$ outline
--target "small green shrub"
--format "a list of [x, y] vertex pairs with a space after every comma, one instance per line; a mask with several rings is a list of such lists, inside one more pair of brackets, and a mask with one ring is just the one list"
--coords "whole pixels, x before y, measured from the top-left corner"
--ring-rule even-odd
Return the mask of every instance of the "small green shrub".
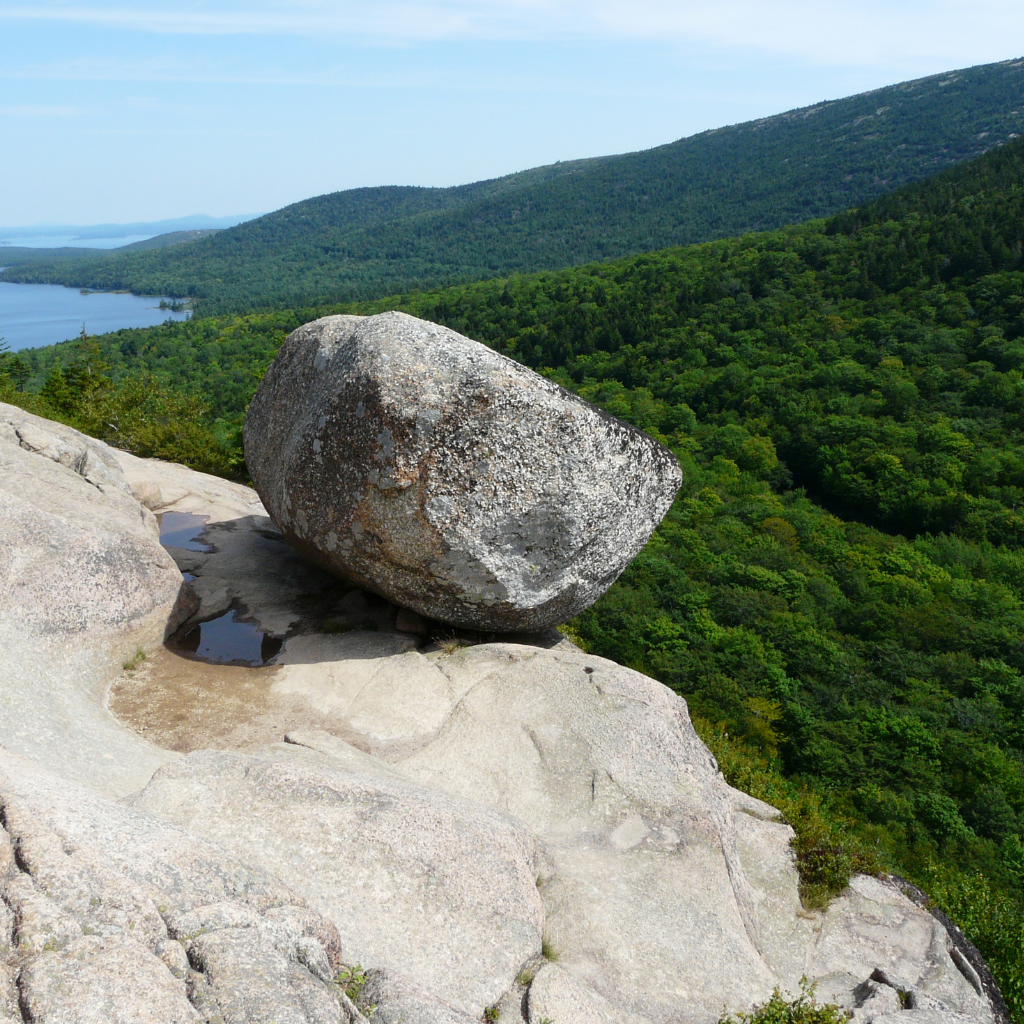
[[367, 980], [364, 969], [358, 963], [353, 966], [342, 965], [333, 982], [343, 990], [346, 996], [358, 1005], [361, 994]]
[[572, 624], [564, 623], [556, 627], [558, 631], [567, 639], [586, 653], [590, 653], [586, 641], [577, 629]]
[[787, 1000], [776, 987], [768, 1002], [754, 1008], [750, 1013], [727, 1014], [720, 1018], [719, 1024], [844, 1024], [852, 1017], [852, 1013], [832, 1004], [818, 1005], [814, 999], [814, 988], [805, 978], [801, 982], [801, 993], [795, 1000]]
[[730, 738], [723, 729], [694, 715], [693, 724], [699, 736], [711, 750], [729, 784], [779, 809], [784, 819], [795, 830], [793, 844], [800, 881], [800, 897], [806, 909], [822, 909], [847, 886], [851, 875], [857, 872], [876, 873], [881, 869], [875, 855], [854, 832], [854, 823], [830, 806], [820, 794], [793, 780], [785, 778], [766, 754], [741, 740]]
[[1024, 901], [1001, 891], [980, 873], [964, 874], [947, 865], [931, 864], [926, 868], [922, 879], [930, 898], [948, 914], [970, 938], [983, 955], [996, 980], [1014, 1021], [1024, 1021]]

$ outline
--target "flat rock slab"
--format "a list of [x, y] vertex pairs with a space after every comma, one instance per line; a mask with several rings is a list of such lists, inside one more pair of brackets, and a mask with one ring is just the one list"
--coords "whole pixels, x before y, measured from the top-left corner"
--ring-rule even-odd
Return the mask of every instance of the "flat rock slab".
[[344, 947], [357, 950], [361, 964], [392, 968], [440, 996], [453, 1008], [478, 1016], [504, 993], [523, 962], [540, 951], [543, 908], [537, 888], [536, 845], [528, 830], [489, 808], [425, 789], [378, 760], [332, 738], [333, 757], [293, 744], [274, 747], [254, 757], [228, 752], [198, 752], [181, 759], [166, 772], [158, 772], [134, 805], [213, 839], [229, 851], [300, 887], [312, 904], [337, 923]]
[[581, 984], [567, 971], [556, 964], [548, 964], [542, 967], [535, 976], [529, 988], [527, 1003], [529, 1024], [540, 1024], [545, 1020], [562, 1024], [615, 1024], [619, 1017], [605, 1006], [599, 1006], [596, 995]]
[[395, 312], [369, 317], [333, 316], [303, 326], [287, 338], [248, 410], [245, 427], [246, 461], [262, 501], [291, 544], [320, 565], [423, 615], [460, 626], [502, 632], [543, 629], [569, 619], [597, 600], [639, 551], [671, 505], [681, 481], [680, 467], [669, 449], [516, 362], [446, 328]]
[[124, 673], [112, 684], [108, 706], [120, 720], [162, 747], [184, 753], [207, 748], [254, 749], [279, 741], [294, 729], [328, 732], [387, 759], [411, 753], [433, 739], [450, 715], [455, 702], [448, 680], [433, 659], [417, 651], [412, 637], [394, 632], [355, 630], [346, 633], [292, 637], [271, 664], [260, 667], [204, 663], [161, 648], [132, 671]]
[[735, 841], [734, 805], [713, 759], [694, 732], [684, 701], [657, 682], [609, 661], [584, 654], [494, 644], [462, 649], [439, 662], [460, 700], [437, 740], [395, 765], [427, 786], [498, 808], [522, 821], [542, 840], [546, 861], [540, 892], [545, 906], [545, 937], [565, 969], [608, 1004], [620, 1020], [634, 1016], [660, 1022], [677, 1021], [684, 1006], [717, 1011], [769, 994], [776, 980], [759, 953], [756, 900], [741, 865]]
[[144, 506], [155, 512], [179, 512], [200, 514], [210, 522], [229, 521], [248, 516], [265, 517], [266, 513], [257, 496], [250, 487], [161, 460], [141, 458], [121, 450], [110, 450], [133, 496]]
[[367, 981], [361, 992], [360, 1003], [365, 1007], [374, 1007], [371, 1017], [373, 1024], [479, 1024], [480, 1016], [471, 1016], [452, 1009], [435, 996], [416, 984], [398, 976], [392, 971], [373, 969], [367, 973]]

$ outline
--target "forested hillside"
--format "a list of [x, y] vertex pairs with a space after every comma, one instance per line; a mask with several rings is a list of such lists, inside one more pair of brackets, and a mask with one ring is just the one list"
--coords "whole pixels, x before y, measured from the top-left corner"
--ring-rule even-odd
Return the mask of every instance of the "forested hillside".
[[694, 136], [646, 152], [558, 164], [498, 179], [450, 189], [369, 188], [321, 196], [175, 249], [17, 267], [5, 271], [3, 280], [61, 283], [73, 286], [192, 298], [198, 313], [209, 314], [375, 297], [415, 288], [574, 265], [805, 221], [847, 208], [1024, 134], [1024, 61], [1013, 61], [945, 74]]
[[[673, 446], [686, 471], [679, 499], [651, 542], [604, 598], [571, 626], [589, 649], [650, 673], [681, 692], [731, 781], [781, 806], [795, 828], [806, 899], [821, 903], [854, 868], [892, 870], [914, 878], [956, 918], [988, 956], [1018, 1022], [1024, 1023], [1024, 482], [1024, 138], [966, 164], [825, 221], [557, 272], [512, 277], [338, 309], [365, 312], [394, 307], [447, 324], [531, 365]], [[325, 308], [203, 320], [105, 336], [91, 352], [71, 344], [24, 354], [18, 379], [44, 393], [20, 397], [146, 454], [175, 457], [222, 472], [238, 471], [237, 431], [246, 402], [287, 331]], [[210, 406], [205, 428], [197, 419], [197, 394]]]

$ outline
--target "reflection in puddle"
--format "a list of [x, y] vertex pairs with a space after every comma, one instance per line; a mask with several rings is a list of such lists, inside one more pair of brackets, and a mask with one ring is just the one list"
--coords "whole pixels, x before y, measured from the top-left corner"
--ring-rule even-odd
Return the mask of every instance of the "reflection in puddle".
[[166, 512], [158, 515], [161, 545], [182, 548], [186, 550], [209, 553], [213, 550], [210, 546], [197, 540], [207, 526], [207, 517], [190, 513]]
[[217, 618], [197, 625], [182, 638], [168, 645], [171, 649], [207, 662], [223, 664], [242, 664], [252, 666], [261, 666], [280, 652], [283, 641], [268, 635], [251, 623], [238, 620], [236, 611], [232, 610]]

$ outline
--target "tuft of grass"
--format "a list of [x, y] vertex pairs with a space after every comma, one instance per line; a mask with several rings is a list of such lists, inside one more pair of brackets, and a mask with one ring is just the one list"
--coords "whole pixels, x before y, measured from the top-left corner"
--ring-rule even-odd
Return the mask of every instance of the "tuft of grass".
[[147, 654], [140, 647], [132, 657], [124, 662], [122, 666], [123, 670], [129, 672], [135, 671], [147, 658]]
[[530, 969], [524, 969], [516, 976], [516, 983], [524, 987], [528, 987], [532, 982], [536, 976], [536, 972]]
[[550, 941], [547, 937], [542, 937], [541, 955], [547, 960], [552, 962], [556, 962], [560, 959], [560, 955], [554, 948]]
[[446, 656], [450, 656], [461, 648], [470, 646], [465, 640], [455, 636], [448, 636], [446, 637], [438, 638], [436, 642]]
[[494, 1005], [486, 1008], [483, 1013], [483, 1020], [492, 1024], [500, 1019], [500, 1011], [497, 1005]]

